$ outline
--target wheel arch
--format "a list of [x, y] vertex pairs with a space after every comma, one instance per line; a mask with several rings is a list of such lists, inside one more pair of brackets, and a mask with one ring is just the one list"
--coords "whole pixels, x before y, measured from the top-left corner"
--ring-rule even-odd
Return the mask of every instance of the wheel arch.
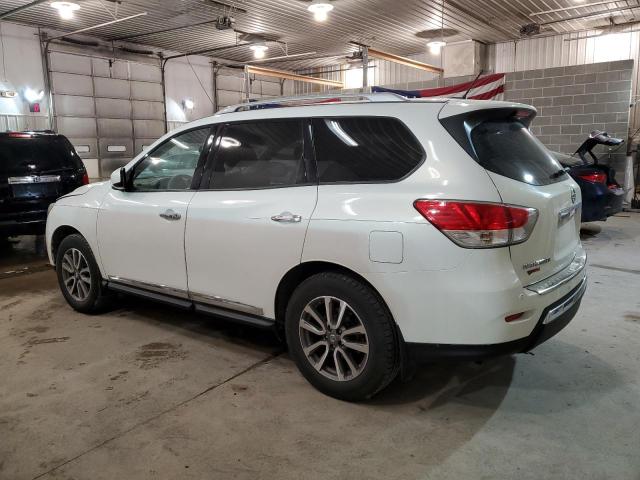
[[285, 314], [288, 302], [297, 286], [308, 278], [316, 274], [324, 272], [335, 272], [345, 274], [355, 278], [369, 287], [378, 297], [393, 320], [397, 327], [395, 320], [385, 300], [373, 284], [361, 275], [349, 268], [336, 263], [324, 261], [307, 261], [299, 264], [289, 270], [282, 278], [279, 283], [276, 291], [274, 308], [276, 324], [280, 329], [284, 324]]
[[58, 249], [63, 239], [70, 235], [74, 234], [78, 234], [84, 236], [79, 230], [69, 225], [59, 225], [54, 231], [51, 237], [50, 247], [51, 249], [51, 259], [53, 264], [55, 264]]

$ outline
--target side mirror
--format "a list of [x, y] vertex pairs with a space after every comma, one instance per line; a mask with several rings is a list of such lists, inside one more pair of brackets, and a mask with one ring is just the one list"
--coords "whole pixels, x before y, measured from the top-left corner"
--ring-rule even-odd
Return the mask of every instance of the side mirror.
[[118, 170], [112, 173], [111, 178], [112, 188], [122, 191], [130, 191], [131, 189], [130, 183], [130, 179], [128, 178], [127, 173], [124, 167], [123, 167]]

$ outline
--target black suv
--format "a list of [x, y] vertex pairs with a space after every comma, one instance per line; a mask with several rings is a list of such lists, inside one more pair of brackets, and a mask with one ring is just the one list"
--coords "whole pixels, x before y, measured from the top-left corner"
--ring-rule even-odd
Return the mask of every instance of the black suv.
[[72, 191], [78, 187], [88, 183], [88, 175], [80, 158], [67, 138], [52, 131], [35, 131], [31, 132], [12, 132], [0, 133], [0, 238], [17, 235], [44, 234], [48, 207], [59, 197]]

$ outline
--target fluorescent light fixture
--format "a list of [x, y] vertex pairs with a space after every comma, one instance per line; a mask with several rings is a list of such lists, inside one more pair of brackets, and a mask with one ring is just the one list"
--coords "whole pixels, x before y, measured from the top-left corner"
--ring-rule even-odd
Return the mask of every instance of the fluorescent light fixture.
[[49, 5], [53, 8], [57, 10], [61, 18], [67, 20], [74, 18], [74, 12], [80, 9], [79, 5], [75, 3], [66, 1], [54, 1]]
[[446, 46], [446, 42], [439, 40], [435, 40], [437, 41], [431, 41], [426, 44], [429, 48], [429, 49], [432, 54], [439, 54], [444, 46]]
[[182, 149], [189, 150], [189, 146], [174, 138], [173, 137], [170, 141], [175, 145]]
[[220, 142], [220, 146], [223, 148], [229, 148], [240, 147], [241, 143], [236, 139], [231, 137], [226, 137], [226, 136], [221, 138]]
[[348, 135], [337, 121], [333, 120], [325, 120], [325, 123], [332, 132], [345, 144], [350, 147], [357, 147], [358, 143], [349, 135]]
[[195, 104], [193, 100], [189, 98], [187, 98], [183, 100], [182, 104], [184, 109], [187, 110], [193, 110], [195, 106]]
[[44, 91], [43, 90], [37, 91], [31, 88], [27, 87], [24, 91], [24, 98], [30, 103], [35, 103], [43, 99], [44, 95]]
[[328, 13], [335, 7], [326, 1], [318, 0], [314, 0], [311, 4], [307, 9], [309, 12], [313, 13], [315, 21], [322, 22], [326, 21], [328, 17]]
[[251, 45], [250, 48], [252, 50], [254, 54], [254, 58], [261, 59], [259, 58], [264, 58], [267, 50], [268, 50], [268, 46], [266, 44], [262, 43], [261, 44]]

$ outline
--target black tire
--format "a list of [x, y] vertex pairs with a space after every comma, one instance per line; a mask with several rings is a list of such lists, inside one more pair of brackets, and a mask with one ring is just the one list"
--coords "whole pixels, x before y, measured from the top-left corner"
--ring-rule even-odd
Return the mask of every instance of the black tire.
[[[94, 256], [88, 243], [82, 235], [78, 234], [73, 234], [64, 238], [57, 249], [56, 256], [56, 271], [60, 288], [63, 295], [71, 307], [82, 313], [98, 313], [104, 309], [108, 304], [109, 298], [105, 289], [102, 284], [102, 277]], [[63, 263], [66, 253], [71, 253], [72, 249], [79, 251], [84, 257], [90, 274], [90, 278], [88, 292], [85, 299], [76, 299], [65, 285], [63, 270]]]
[[[370, 286], [351, 276], [335, 272], [326, 272], [317, 274], [307, 279], [298, 286], [291, 297], [286, 310], [285, 325], [286, 338], [290, 353], [301, 373], [312, 385], [322, 392], [330, 396], [347, 401], [356, 401], [370, 398], [389, 384], [399, 372], [399, 350], [394, 321], [381, 298]], [[356, 318], [365, 329], [368, 345], [368, 356], [356, 377], [341, 380], [329, 378], [314, 367], [304, 351], [303, 338], [307, 333], [300, 326], [300, 320], [306, 306], [323, 297], [332, 297], [334, 302], [345, 301], [352, 312], [352, 318]], [[335, 360], [332, 349], [344, 348], [339, 344], [328, 345], [330, 363], [335, 366]], [[322, 337], [314, 333], [321, 341], [325, 342]], [[330, 364], [323, 368], [331, 369]], [[342, 342], [341, 334], [338, 341]], [[337, 372], [337, 368], [332, 369]]]

